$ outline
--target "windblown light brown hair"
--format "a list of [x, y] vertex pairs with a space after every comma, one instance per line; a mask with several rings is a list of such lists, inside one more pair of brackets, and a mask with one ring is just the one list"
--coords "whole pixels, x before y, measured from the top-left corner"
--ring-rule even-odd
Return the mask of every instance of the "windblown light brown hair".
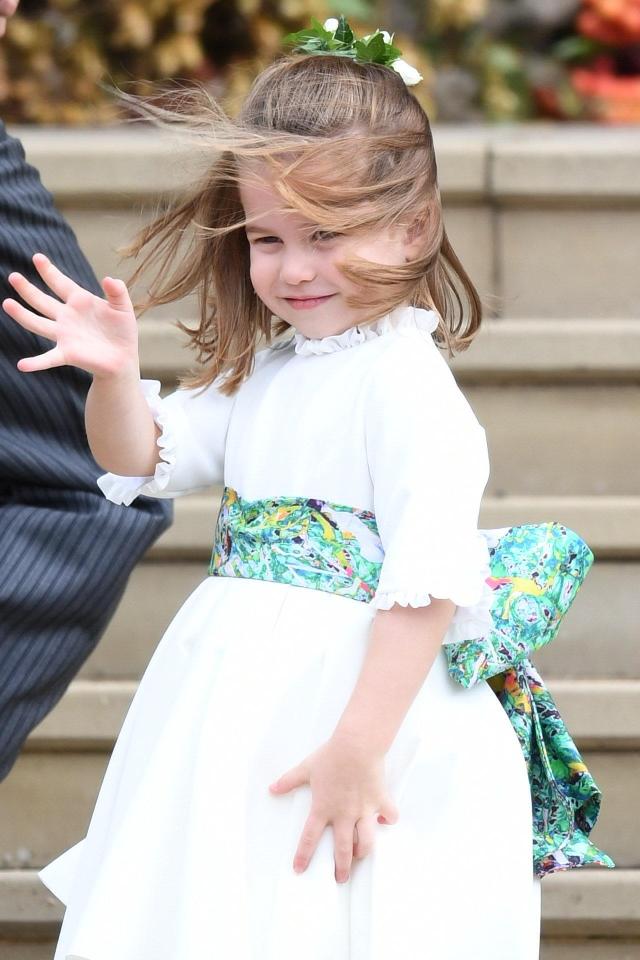
[[[180, 199], [145, 226], [121, 252], [129, 256], [145, 255], [129, 281], [133, 284], [145, 270], [156, 270], [145, 301], [136, 305], [141, 312], [197, 292], [200, 324], [195, 331], [178, 321], [179, 328], [188, 333], [202, 369], [181, 379], [181, 386], [204, 387], [223, 374], [218, 388], [227, 395], [233, 394], [252, 369], [255, 350], [262, 335], [268, 343], [291, 327], [259, 300], [250, 281], [249, 244], [243, 227], [248, 223], [240, 200], [239, 183], [259, 183], [261, 163], [276, 174], [273, 184], [283, 202], [278, 210], [296, 212], [318, 228], [357, 236], [400, 224], [412, 226], [425, 241], [419, 258], [401, 265], [382, 265], [355, 257], [341, 267], [346, 278], [359, 286], [360, 294], [348, 303], [371, 306], [370, 323], [405, 301], [437, 312], [441, 320], [434, 337], [452, 353], [467, 348], [480, 326], [483, 312], [479, 295], [449, 242], [444, 225], [434, 149], [428, 116], [398, 73], [383, 65], [358, 63], [347, 57], [288, 53], [259, 73], [237, 116], [232, 118], [201, 88], [164, 92], [159, 100], [120, 95], [158, 127], [177, 129], [206, 150], [206, 173]], [[471, 307], [467, 329], [462, 332], [463, 308], [454, 278], [459, 280]]]

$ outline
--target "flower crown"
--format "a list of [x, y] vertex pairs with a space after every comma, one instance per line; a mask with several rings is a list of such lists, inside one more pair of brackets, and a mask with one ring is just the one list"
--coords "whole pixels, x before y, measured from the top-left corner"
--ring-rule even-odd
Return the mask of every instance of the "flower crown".
[[282, 38], [282, 44], [296, 44], [293, 50], [310, 54], [347, 56], [361, 63], [377, 63], [390, 67], [400, 75], [407, 85], [417, 84], [423, 78], [416, 68], [400, 58], [402, 51], [392, 44], [393, 35], [384, 30], [377, 29], [374, 33], [357, 39], [344, 16], [337, 18], [328, 18], [323, 24], [311, 17], [312, 26], [297, 32], [288, 34]]

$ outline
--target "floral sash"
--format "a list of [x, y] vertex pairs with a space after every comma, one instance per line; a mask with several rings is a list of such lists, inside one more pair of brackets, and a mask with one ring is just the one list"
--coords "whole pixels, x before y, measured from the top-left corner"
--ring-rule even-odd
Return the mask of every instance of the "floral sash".
[[[465, 688], [486, 679], [498, 697], [517, 734], [527, 764], [533, 808], [533, 868], [537, 876], [594, 863], [614, 868], [614, 861], [590, 841], [589, 834], [598, 817], [602, 795], [583, 761], [546, 687], [527, 656], [553, 639], [593, 561], [593, 553], [576, 533], [558, 523], [548, 522], [481, 531], [489, 545], [491, 576], [487, 581], [495, 594], [490, 608], [494, 626], [487, 635], [445, 645], [450, 676]], [[330, 592], [368, 603], [376, 591], [384, 554], [373, 512], [320, 500], [290, 497], [255, 500], [243, 500], [233, 488], [225, 485], [208, 574], [269, 580]]]

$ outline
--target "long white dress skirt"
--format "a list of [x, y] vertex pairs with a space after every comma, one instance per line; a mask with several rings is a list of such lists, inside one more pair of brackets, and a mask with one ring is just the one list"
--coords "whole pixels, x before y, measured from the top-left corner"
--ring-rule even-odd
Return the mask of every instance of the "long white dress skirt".
[[110, 760], [85, 838], [43, 868], [39, 877], [67, 907], [54, 960], [407, 960], [535, 960], [539, 957], [540, 881], [533, 875], [530, 788], [520, 745], [505, 712], [486, 682], [466, 690], [449, 678], [444, 650], [440, 651], [386, 756], [387, 785], [400, 814], [396, 824], [376, 824], [375, 850], [363, 860], [354, 860], [349, 881], [340, 885], [334, 878], [334, 834], [328, 825], [306, 872], [296, 875], [291, 864], [312, 799], [308, 784], [278, 797], [267, 786], [330, 737], [348, 701], [361, 669], [375, 611], [368, 604], [317, 590], [257, 580], [207, 577], [185, 602], [162, 637], [136, 692]]

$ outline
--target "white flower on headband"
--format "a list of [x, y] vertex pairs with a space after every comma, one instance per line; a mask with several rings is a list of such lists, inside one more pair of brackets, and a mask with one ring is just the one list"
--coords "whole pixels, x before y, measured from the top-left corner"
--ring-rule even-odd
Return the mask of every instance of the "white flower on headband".
[[323, 25], [324, 29], [331, 32], [335, 32], [338, 28], [339, 22], [337, 18], [328, 18]]
[[416, 68], [412, 66], [402, 59], [399, 58], [391, 62], [390, 66], [397, 72], [398, 72], [408, 86], [413, 85], [421, 81], [423, 77]]

